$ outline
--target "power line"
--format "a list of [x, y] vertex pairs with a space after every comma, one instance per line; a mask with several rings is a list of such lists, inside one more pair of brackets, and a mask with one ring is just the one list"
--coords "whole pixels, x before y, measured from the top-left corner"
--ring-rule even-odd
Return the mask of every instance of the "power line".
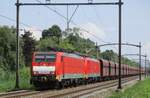
[[[16, 20], [4, 15], [0, 14], [0, 18], [1, 17], [13, 22], [16, 22]], [[29, 25], [22, 22], [19, 23], [27, 27], [31, 28], [33, 27]], [[38, 29], [37, 29], [37, 31], [43, 31]]]
[[[45, 7], [54, 12], [66, 20], [68, 19], [62, 14], [56, 10], [52, 8], [51, 8], [48, 6], [44, 5]], [[42, 2], [38, 0], [34, 0], [37, 2], [42, 3]]]
[[[107, 42], [95, 35], [88, 31], [84, 29], [84, 31], [85, 31], [96, 38], [97, 39], [104, 43], [108, 43], [109, 44], [111, 42]], [[90, 15], [87, 15], [87, 13], [85, 13], [85, 12], [84, 8], [81, 10], [84, 10], [83, 12], [85, 17], [85, 14], [88, 20], [92, 18], [89, 17], [88, 17], [88, 16]], [[116, 47], [110, 46], [116, 49], [117, 51]], [[94, 4], [94, 6], [95, 6], [95, 5]], [[98, 19], [97, 18], [97, 20], [98, 20]], [[104, 30], [104, 32], [105, 32], [105, 31]]]
[[[95, 15], [98, 21], [99, 25], [101, 25], [102, 24], [103, 26], [103, 22], [101, 20], [100, 16], [97, 11], [95, 7], [96, 7], [95, 4], [92, 8], [95, 13]], [[114, 46], [110, 46], [113, 48], [118, 51], [118, 49]], [[103, 30], [104, 32], [106, 31], [104, 30]], [[108, 43], [110, 42], [105, 42]]]
[[[85, 29], [80, 26], [70, 19], [69, 21], [73, 24], [77, 26], [82, 30], [91, 35], [100, 41], [104, 43], [109, 43], [111, 42], [107, 42], [98, 37]], [[60, 16], [65, 19], [68, 19], [66, 17], [54, 9], [53, 9], [48, 6], [44, 5], [45, 7], [54, 12]], [[0, 14], [0, 18], [1, 17], [13, 22], [15, 22], [17, 21], [7, 16]], [[19, 23], [27, 27], [31, 28], [33, 27], [29, 25], [22, 22]], [[42, 30], [37, 29], [37, 31], [41, 31], [42, 33]], [[35, 0], [40, 3], [42, 3], [38, 0]], [[77, 8], [74, 10], [77, 10], [78, 6]], [[73, 12], [73, 14], [74, 14], [74, 13]]]
[[[96, 38], [97, 39], [104, 43], [109, 43], [111, 42], [107, 42], [103, 40], [95, 35], [86, 30], [74, 22], [75, 21], [70, 20], [71, 23], [77, 26], [81, 29], [85, 31], [89, 34]], [[67, 17], [66, 17], [56, 10], [49, 7], [50, 6], [44, 5], [42, 6], [44, 6], [50, 10], [54, 12], [66, 20], [67, 20]], [[42, 2], [38, 0], [34, 0], [38, 2], [38, 3], [42, 3]]]
[[[105, 43], [109, 43], [107, 42], [106, 42], [100, 39], [100, 38], [86, 30], [82, 28], [79, 28], [85, 31], [87, 33], [93, 36], [101, 41]], [[0, 17], [4, 18], [10, 21], [15, 22], [15, 20], [11, 18], [4, 15], [0, 14]], [[33, 27], [29, 25], [22, 22], [19, 23], [27, 27], [31, 27], [29, 28]], [[73, 24], [77, 26], [80, 26], [78, 25], [72, 21], [71, 20], [72, 24]], [[36, 31], [41, 31], [42, 33], [42, 30], [38, 30]]]
[[[4, 15], [0, 14], [0, 17], [4, 18], [10, 21], [15, 22], [15, 20], [11, 18]], [[104, 42], [104, 41], [98, 38], [98, 37], [86, 30], [81, 28], [83, 30], [90, 34], [96, 38]], [[33, 27], [29, 25], [22, 22], [19, 23], [27, 27], [31, 27], [29, 28]], [[77, 24], [71, 21], [74, 25], [79, 26]], [[42, 30], [38, 30], [36, 31], [41, 31], [42, 33]], [[106, 43], [106, 42], [105, 41], [105, 43]]]
[[[107, 42], [98, 37], [90, 32], [83, 28], [81, 28], [81, 26], [80, 26], [73, 21], [71, 20], [72, 18], [79, 6], [76, 7], [76, 8], [69, 21], [70, 22], [75, 25], [79, 27], [80, 27], [81, 31], [82, 30], [91, 35], [100, 41], [104, 43], [109, 43], [111, 42]], [[61, 17], [65, 19], [66, 21], [67, 19], [67, 17], [66, 17], [56, 10], [51, 8], [48, 6], [44, 5], [45, 7], [59, 15]], [[36, 0], [37, 2], [42, 3], [41, 1], [37, 0]], [[112, 47], [117, 50], [119, 50], [115, 48], [117, 47], [110, 46]]]
[[79, 7], [79, 5], [77, 5], [77, 6], [69, 20], [68, 22], [69, 24], [75, 14], [77, 10]]
[[[0, 14], [0, 17], [4, 18], [13, 22], [15, 22], [15, 20], [11, 18], [4, 15]], [[25, 26], [30, 27], [30, 26], [21, 22], [19, 23]]]

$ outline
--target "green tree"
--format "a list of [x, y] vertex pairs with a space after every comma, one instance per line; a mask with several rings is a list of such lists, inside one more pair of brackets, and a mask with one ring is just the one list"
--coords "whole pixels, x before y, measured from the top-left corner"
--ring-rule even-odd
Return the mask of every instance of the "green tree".
[[115, 55], [116, 54], [112, 51], [114, 50], [106, 50], [105, 52], [101, 53], [101, 56], [103, 59], [110, 60], [112, 61]]
[[10, 28], [6, 26], [2, 26], [1, 28], [0, 26], [0, 65], [3, 70], [15, 70], [15, 54], [16, 46], [15, 33], [15, 29], [12, 27]]
[[87, 51], [91, 50], [88, 54], [88, 55], [92, 55], [92, 56], [96, 57], [95, 43], [89, 39], [82, 38], [80, 33], [81, 33], [79, 28], [75, 28], [71, 29], [70, 27], [69, 32], [65, 31], [63, 32], [65, 36], [63, 40], [67, 40], [70, 45], [71, 45], [73, 50], [78, 52], [82, 54], [86, 54], [87, 52]]
[[31, 64], [32, 58], [32, 54], [35, 50], [36, 42], [34, 38], [32, 37], [32, 33], [28, 31], [26, 31], [25, 34], [22, 35], [23, 45], [22, 44], [23, 53], [25, 64], [26, 66], [30, 66]]
[[[111, 61], [116, 62], [117, 64], [118, 60], [118, 56], [117, 53], [116, 53], [112, 50], [107, 50], [105, 51], [100, 54], [101, 58]], [[139, 65], [135, 62], [125, 57], [121, 57], [122, 64], [126, 64], [132, 66], [137, 66]]]
[[37, 47], [36, 45], [37, 50], [42, 51], [50, 51], [49, 48], [50, 47], [58, 47], [58, 45], [56, 41], [51, 38], [47, 38], [49, 37], [42, 39], [39, 40], [41, 41], [38, 41]]
[[59, 26], [57, 25], [53, 25], [52, 27], [47, 30], [43, 30], [42, 34], [42, 38], [50, 37], [51, 38], [56, 41], [57, 41], [58, 45], [62, 36], [62, 32]]

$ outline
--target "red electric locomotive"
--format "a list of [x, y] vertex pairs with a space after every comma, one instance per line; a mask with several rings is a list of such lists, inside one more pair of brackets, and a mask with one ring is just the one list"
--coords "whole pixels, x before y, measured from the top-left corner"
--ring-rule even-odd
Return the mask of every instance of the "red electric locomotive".
[[99, 60], [87, 57], [85, 57], [85, 68], [86, 82], [95, 82], [100, 80], [100, 76], [101, 68]]
[[[31, 83], [35, 85], [37, 87], [50, 86], [57, 87], [72, 86], [76, 86], [74, 85], [79, 84], [95, 82], [103, 80], [107, 80], [114, 79], [118, 78], [119, 72], [118, 64], [117, 64], [113, 62], [101, 59], [99, 60], [88, 57], [86, 57], [71, 53], [59, 52], [34, 52], [33, 54], [31, 70]], [[134, 75], [138, 75], [139, 71], [138, 68], [125, 65], [122, 64], [121, 67], [121, 73], [122, 77], [132, 76]], [[143, 73], [144, 73], [143, 69], [142, 72]]]
[[[31, 82], [37, 87], [42, 85], [43, 86], [42, 84], [54, 85], [58, 84], [57, 86], [59, 85], [63, 86], [67, 86], [71, 84], [71, 85], [75, 84], [79, 84], [83, 82], [86, 78], [88, 80], [93, 75], [96, 77], [100, 76], [99, 75], [99, 63], [98, 60], [91, 59], [89, 58], [85, 58], [75, 54], [60, 52], [35, 52], [33, 55], [33, 59], [32, 66], [31, 71], [32, 69], [32, 75]], [[95, 69], [98, 69], [98, 70], [95, 71]], [[91, 78], [94, 79], [96, 79], [95, 78]]]

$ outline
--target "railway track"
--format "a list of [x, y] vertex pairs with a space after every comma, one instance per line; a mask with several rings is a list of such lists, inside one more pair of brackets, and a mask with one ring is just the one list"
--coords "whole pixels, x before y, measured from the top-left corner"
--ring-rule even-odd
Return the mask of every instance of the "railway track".
[[20, 90], [18, 91], [14, 91], [5, 93], [1, 93], [0, 96], [0, 98], [20, 98], [21, 96], [35, 94], [41, 92], [39, 91], [24, 90]]
[[[47, 97], [43, 97], [46, 98], [79, 98], [81, 96], [88, 95], [86, 94], [92, 93], [96, 91], [97, 91], [108, 88], [113, 87], [118, 85], [118, 80], [113, 80], [111, 81], [107, 81], [100, 84], [87, 87], [86, 87], [82, 89], [81, 87], [81, 89], [70, 92], [65, 93], [57, 95], [51, 96], [51, 95]], [[134, 79], [136, 78], [130, 78], [128, 79], [124, 79], [123, 78], [122, 83], [125, 83]]]
[[[0, 98], [77, 98], [81, 96], [83, 96], [90, 93], [100, 90], [116, 86], [118, 85], [118, 80], [110, 80], [112, 81], [108, 81], [97, 83], [92, 84], [77, 86], [79, 87], [68, 88], [60, 90], [55, 90], [39, 91], [23, 91], [11, 93], [8, 93], [0, 95]], [[122, 79], [122, 83], [125, 83], [129, 81], [133, 80], [137, 78], [136, 76], [132, 77]]]
[[[81, 96], [87, 95], [87, 94], [96, 92], [97, 91], [98, 91], [112, 87], [119, 85], [118, 84], [118, 82], [114, 82], [114, 83], [107, 84], [100, 87], [96, 87], [92, 89], [87, 89], [86, 91], [80, 92], [75, 95], [74, 93], [71, 97], [72, 98], [79, 98]], [[123, 79], [122, 84], [132, 80], [133, 79], [126, 79], [128, 80], [124, 80]]]

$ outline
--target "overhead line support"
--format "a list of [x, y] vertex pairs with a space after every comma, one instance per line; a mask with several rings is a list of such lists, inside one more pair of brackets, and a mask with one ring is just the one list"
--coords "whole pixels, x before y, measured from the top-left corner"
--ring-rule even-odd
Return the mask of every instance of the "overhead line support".
[[[92, 3], [94, 2], [86, 3], [19, 3], [19, 0], [17, 0], [17, 1], [16, 5], [18, 9], [17, 12], [17, 21], [19, 21], [19, 6], [37, 6], [44, 5], [59, 6], [66, 6], [67, 4], [67, 6], [71, 5], [75, 6], [73, 5], [118, 5], [119, 7], [119, 37], [118, 35], [119, 41], [118, 40], [119, 43], [118, 47], [119, 49], [119, 76], [118, 89], [121, 89], [121, 22], [122, 24], [121, 19], [121, 10], [123, 9], [121, 9], [123, 2], [120, 0], [117, 2], [113, 2], [99, 3]], [[17, 29], [17, 34], [19, 34], [19, 22], [16, 22], [17, 26], [16, 25]], [[17, 50], [18, 48], [17, 52], [19, 53], [19, 45], [18, 43]], [[19, 55], [17, 59], [19, 62]], [[17, 41], [19, 42], [19, 40]]]
[[[120, 3], [118, 2], [114, 2], [108, 3], [110, 2], [106, 3], [19, 3], [19, 5], [24, 6], [34, 6], [47, 5], [60, 6], [73, 5], [120, 5]], [[121, 6], [123, 3], [124, 2], [121, 2]]]
[[17, 41], [16, 48], [17, 46], [16, 51], [16, 68], [15, 66], [16, 72], [16, 79], [15, 88], [18, 89], [19, 89], [19, 6], [20, 8], [19, 0], [17, 0], [16, 7], [16, 43]]
[[139, 80], [141, 80], [141, 42], [139, 42]]

